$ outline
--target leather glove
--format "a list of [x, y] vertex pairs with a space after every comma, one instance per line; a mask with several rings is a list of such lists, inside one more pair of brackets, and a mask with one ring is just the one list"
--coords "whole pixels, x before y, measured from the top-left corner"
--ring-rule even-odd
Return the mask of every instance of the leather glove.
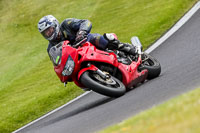
[[79, 32], [78, 30], [75, 40], [75, 42], [79, 42], [84, 39], [87, 35], [87, 32], [82, 30], [80, 30]]

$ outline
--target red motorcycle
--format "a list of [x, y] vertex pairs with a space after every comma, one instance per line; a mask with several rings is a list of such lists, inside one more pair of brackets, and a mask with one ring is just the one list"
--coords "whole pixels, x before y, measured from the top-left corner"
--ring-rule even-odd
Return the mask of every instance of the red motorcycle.
[[160, 75], [161, 69], [160, 63], [156, 59], [149, 55], [141, 51], [141, 43], [137, 37], [132, 37], [131, 41], [133, 45], [137, 47], [138, 53], [136, 56], [129, 55], [121, 51], [116, 50], [114, 51], [108, 50], [104, 51], [97, 49], [94, 45], [86, 41], [88, 39], [86, 38], [75, 45], [71, 46], [69, 41], [65, 41], [58, 44], [54, 47], [54, 56], [52, 57], [54, 64], [54, 69], [57, 75], [64, 84], [72, 81], [78, 86], [84, 89], [91, 90], [104, 95], [112, 97], [118, 97], [123, 95], [128, 90], [136, 86], [137, 84], [142, 83], [147, 79], [152, 79]]

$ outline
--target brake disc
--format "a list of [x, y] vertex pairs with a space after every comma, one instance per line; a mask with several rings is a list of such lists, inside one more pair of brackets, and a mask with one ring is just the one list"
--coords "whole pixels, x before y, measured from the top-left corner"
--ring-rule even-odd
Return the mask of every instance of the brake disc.
[[[115, 79], [114, 81], [110, 75], [109, 78], [104, 79], [99, 75], [95, 73], [94, 75], [93, 73], [94, 78], [103, 83], [110, 85], [115, 85], [116, 84]], [[109, 73], [104, 71], [103, 72], [108, 75], [109, 75]]]

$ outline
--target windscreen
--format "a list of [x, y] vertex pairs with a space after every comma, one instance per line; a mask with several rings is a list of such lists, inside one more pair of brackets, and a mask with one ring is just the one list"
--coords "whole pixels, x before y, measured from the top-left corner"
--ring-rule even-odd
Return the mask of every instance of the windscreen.
[[50, 57], [54, 65], [57, 66], [59, 63], [60, 65], [62, 53], [62, 46], [63, 42], [61, 42], [51, 48], [49, 52]]

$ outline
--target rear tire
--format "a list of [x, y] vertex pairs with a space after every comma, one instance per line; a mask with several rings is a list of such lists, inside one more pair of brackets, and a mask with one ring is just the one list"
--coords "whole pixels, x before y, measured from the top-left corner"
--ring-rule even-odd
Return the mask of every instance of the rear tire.
[[151, 79], [155, 78], [159, 76], [161, 72], [161, 66], [159, 62], [153, 57], [149, 55], [146, 53], [145, 52], [142, 56], [142, 59], [143, 61], [141, 65], [138, 69], [141, 71], [145, 69], [149, 70], [148, 71], [148, 74], [147, 79]]
[[[92, 71], [88, 71], [84, 72], [80, 78], [80, 80], [83, 85], [96, 92], [110, 97], [118, 97], [124, 95], [126, 91], [126, 89], [124, 85], [121, 81], [114, 77], [110, 75], [109, 74], [110, 78], [109, 77], [108, 81], [103, 79], [97, 74]], [[98, 79], [99, 77], [99, 81]]]

